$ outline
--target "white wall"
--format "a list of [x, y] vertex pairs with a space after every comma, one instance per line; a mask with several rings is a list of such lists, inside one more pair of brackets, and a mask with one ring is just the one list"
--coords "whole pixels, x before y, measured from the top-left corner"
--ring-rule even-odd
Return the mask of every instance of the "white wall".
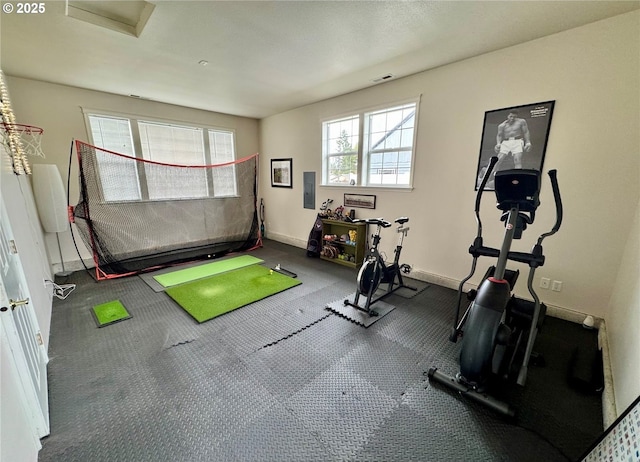
[[640, 352], [640, 337], [637, 330], [640, 325], [640, 201], [634, 211], [629, 209], [626, 218], [633, 223], [625, 246], [621, 265], [617, 275], [616, 282], [609, 306], [609, 312], [606, 319], [610, 351], [612, 361], [611, 365], [616, 401], [616, 409], [618, 414], [625, 410], [640, 393], [640, 369], [638, 365], [638, 352]]
[[[589, 25], [266, 118], [260, 122], [262, 162], [278, 157], [293, 157], [294, 189], [269, 188], [269, 171], [262, 168], [260, 195], [265, 198], [267, 236], [305, 248], [316, 211], [302, 209], [302, 172], [315, 170], [318, 181], [321, 176], [321, 119], [422, 94], [413, 192], [324, 187], [316, 187], [317, 206], [328, 197], [334, 199], [334, 207], [341, 204], [344, 192], [359, 192], [377, 195], [377, 210], [356, 209], [359, 217], [382, 216], [389, 219], [402, 215], [409, 215], [411, 230], [405, 242], [404, 262], [414, 265], [414, 276], [453, 287], [467, 274], [471, 260], [467, 252], [475, 233], [473, 209], [475, 179], [484, 111], [550, 100], [556, 101], [544, 169], [557, 168], [564, 204], [564, 221], [560, 232], [545, 241], [546, 265], [537, 271], [536, 286], [541, 276], [564, 282], [562, 293], [539, 289], [538, 293], [554, 315], [580, 322], [587, 313], [610, 322], [607, 330], [619, 413], [640, 393], [639, 287], [637, 210], [640, 188], [640, 13], [633, 12]], [[554, 213], [548, 180], [545, 174], [538, 217], [515, 248], [528, 251], [540, 233], [551, 228]], [[483, 203], [486, 245], [499, 246], [502, 231], [491, 198]], [[382, 240], [390, 257], [396, 237], [389, 230]], [[481, 262], [473, 283], [477, 283], [489, 262]], [[528, 297], [524, 283], [520, 283], [518, 295]]]
[[[7, 76], [7, 84], [17, 120], [23, 123], [43, 128], [42, 146], [46, 157], [32, 159], [33, 163], [46, 163], [58, 165], [66, 189], [70, 147], [73, 139], [89, 142], [81, 107], [144, 116], [183, 122], [207, 125], [235, 130], [237, 157], [243, 157], [258, 152], [258, 120], [210, 112], [72, 87]], [[82, 269], [70, 232], [60, 233], [60, 238], [66, 269]], [[72, 205], [76, 205], [79, 193], [78, 170], [75, 150], [74, 148], [71, 174], [70, 195]], [[55, 235], [46, 233], [46, 241], [50, 259], [56, 272], [61, 269], [59, 255]], [[90, 260], [90, 255], [76, 233], [84, 260]]]
[[[263, 166], [270, 158], [293, 157], [294, 189], [271, 188], [268, 169], [262, 169], [260, 194], [265, 198], [267, 236], [304, 247], [316, 213], [302, 208], [302, 172], [315, 171], [319, 180], [321, 169], [321, 119], [422, 94], [420, 111], [413, 192], [366, 189], [357, 191], [377, 195], [377, 210], [357, 209], [358, 217], [409, 215], [411, 230], [405, 242], [405, 261], [413, 265], [419, 275], [453, 285], [467, 273], [471, 262], [467, 250], [476, 232], [473, 211], [475, 178], [484, 112], [493, 109], [556, 99], [544, 169], [556, 168], [565, 206], [565, 217], [561, 232], [545, 241], [546, 264], [536, 275], [563, 281], [563, 292], [541, 291], [541, 296], [547, 304], [604, 318], [624, 249], [631, 222], [619, 211], [634, 209], [639, 195], [639, 135], [640, 117], [639, 14], [635, 12], [384, 84], [263, 119], [261, 123], [261, 148]], [[550, 229], [554, 219], [553, 201], [546, 174], [541, 197], [543, 202], [535, 221], [516, 248], [529, 250], [540, 232]], [[483, 204], [486, 244], [498, 246], [503, 232], [490, 196]], [[341, 204], [344, 192], [355, 192], [354, 188], [317, 187], [317, 205], [330, 196], [336, 206]], [[390, 256], [395, 236], [389, 231], [382, 239]]]

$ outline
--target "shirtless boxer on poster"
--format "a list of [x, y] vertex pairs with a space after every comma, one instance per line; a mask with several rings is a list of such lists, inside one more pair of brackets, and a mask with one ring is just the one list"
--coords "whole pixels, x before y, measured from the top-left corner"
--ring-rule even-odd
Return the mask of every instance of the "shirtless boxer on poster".
[[497, 143], [494, 149], [498, 156], [499, 160], [495, 167], [494, 171], [498, 171], [500, 166], [507, 155], [512, 154], [515, 168], [522, 169], [522, 159], [523, 153], [531, 151], [530, 133], [525, 119], [519, 118], [517, 111], [513, 110], [509, 112], [506, 120], [499, 125], [496, 140]]

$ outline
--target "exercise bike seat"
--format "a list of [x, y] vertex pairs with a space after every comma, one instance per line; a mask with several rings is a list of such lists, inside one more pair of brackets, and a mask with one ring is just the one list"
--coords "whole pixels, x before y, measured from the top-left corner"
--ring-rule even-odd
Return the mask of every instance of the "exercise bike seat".
[[409, 221], [409, 218], [407, 217], [400, 217], [395, 220], [395, 223], [397, 223], [401, 225]]

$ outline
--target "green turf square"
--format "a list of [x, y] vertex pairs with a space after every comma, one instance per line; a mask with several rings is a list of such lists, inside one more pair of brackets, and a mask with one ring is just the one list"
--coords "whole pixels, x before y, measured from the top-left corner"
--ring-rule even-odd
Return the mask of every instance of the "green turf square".
[[131, 318], [131, 316], [119, 300], [115, 300], [92, 307], [92, 313], [99, 328], [121, 321]]

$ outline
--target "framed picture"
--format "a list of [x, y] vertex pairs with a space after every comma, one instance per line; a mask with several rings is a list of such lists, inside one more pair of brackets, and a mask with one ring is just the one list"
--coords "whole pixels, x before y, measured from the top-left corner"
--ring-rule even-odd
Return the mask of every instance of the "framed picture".
[[271, 187], [277, 187], [292, 188], [292, 158], [286, 159], [271, 159]]
[[[516, 168], [542, 170], [553, 112], [555, 101], [542, 102], [493, 110], [485, 112], [481, 146], [476, 175], [475, 190], [479, 187], [491, 157], [498, 156], [499, 160], [494, 169], [496, 171]], [[493, 179], [489, 178], [485, 190], [494, 190]]]
[[376, 201], [376, 195], [348, 194], [344, 194], [344, 204], [343, 204], [345, 208], [349, 207], [364, 208], [371, 209], [375, 209]]

